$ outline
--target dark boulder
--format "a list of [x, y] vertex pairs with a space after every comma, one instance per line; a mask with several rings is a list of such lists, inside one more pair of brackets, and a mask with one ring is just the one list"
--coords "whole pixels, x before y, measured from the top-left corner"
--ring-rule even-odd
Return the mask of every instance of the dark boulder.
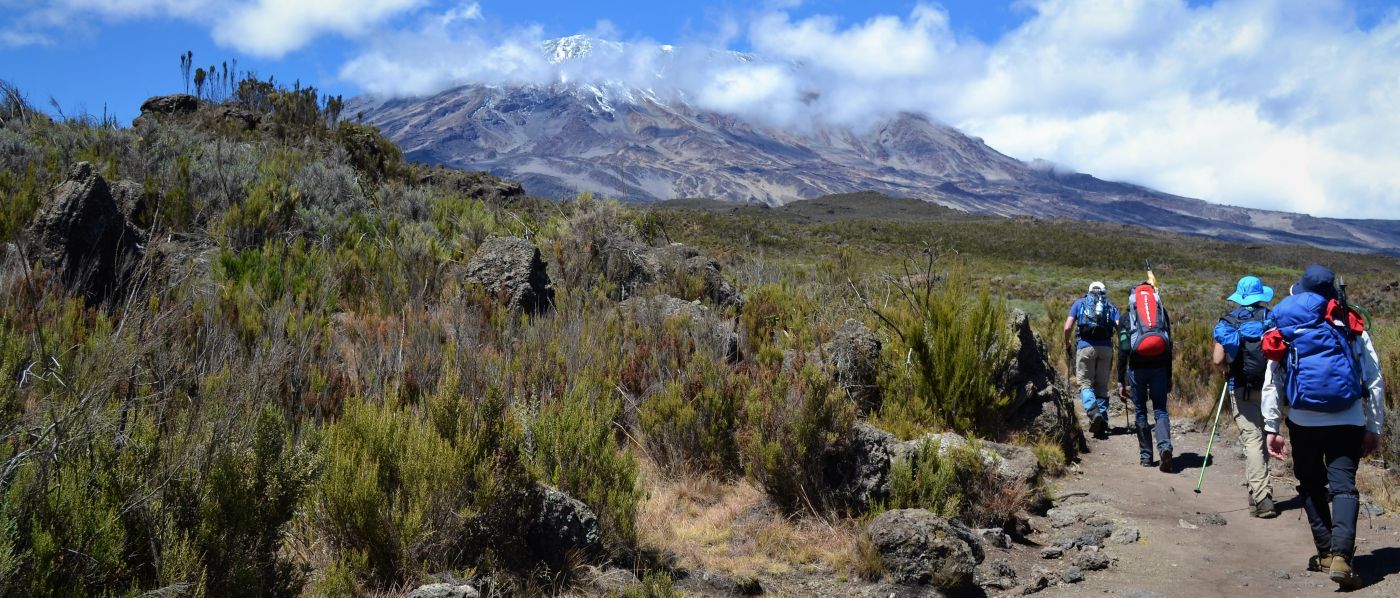
[[535, 314], [543, 313], [552, 308], [554, 292], [539, 250], [526, 240], [514, 237], [492, 237], [482, 244], [467, 265], [465, 275], [467, 281], [479, 284], [489, 293], [503, 300], [512, 312]]
[[1073, 456], [1085, 443], [1082, 431], [1079, 427], [1073, 406], [1049, 359], [1045, 343], [1034, 330], [1029, 317], [1018, 309], [1011, 318], [1012, 357], [1002, 376], [1000, 387], [1011, 400], [1011, 427], [1015, 430], [1024, 431], [1029, 437], [1055, 443], [1063, 449], [1067, 456]]
[[953, 523], [924, 509], [899, 509], [885, 512], [870, 523], [865, 532], [879, 554], [886, 570], [896, 582], [913, 585], [930, 585], [948, 591], [965, 590], [973, 586], [979, 551], [975, 551], [966, 538], [969, 534], [959, 531]]
[[215, 124], [235, 131], [248, 132], [257, 130], [262, 120], [261, 115], [250, 110], [238, 106], [223, 104], [211, 108], [208, 113]]
[[55, 187], [49, 200], [36, 216], [30, 230], [30, 237], [34, 255], [48, 268], [58, 272], [65, 285], [70, 289], [81, 293], [91, 303], [100, 302], [123, 288], [142, 252], [142, 236], [127, 220], [119, 210], [107, 181], [88, 162], [79, 162], [70, 168], [67, 179]]
[[197, 111], [200, 105], [199, 99], [192, 95], [186, 94], [172, 94], [161, 96], [154, 96], [144, 101], [140, 107], [140, 114], [144, 116], [149, 114], [164, 115], [185, 115], [192, 114]]
[[870, 413], [878, 410], [880, 403], [880, 392], [877, 384], [882, 346], [878, 337], [862, 323], [848, 318], [836, 332], [832, 340], [822, 346], [821, 353], [835, 380], [855, 402], [862, 413]]
[[140, 219], [148, 208], [146, 194], [143, 186], [135, 181], [122, 179], [111, 183], [110, 188], [111, 194], [119, 212], [135, 226], [139, 217]]
[[860, 421], [828, 450], [823, 461], [823, 478], [829, 486], [828, 492], [834, 506], [855, 513], [864, 513], [888, 499], [890, 488], [890, 470], [893, 459], [892, 448], [900, 443], [894, 435]]
[[600, 527], [596, 516], [587, 505], [554, 488], [545, 486], [538, 494], [539, 501], [533, 517], [526, 525], [525, 540], [529, 552], [539, 561], [556, 571], [563, 571], [573, 558], [593, 559], [602, 554], [603, 547]]

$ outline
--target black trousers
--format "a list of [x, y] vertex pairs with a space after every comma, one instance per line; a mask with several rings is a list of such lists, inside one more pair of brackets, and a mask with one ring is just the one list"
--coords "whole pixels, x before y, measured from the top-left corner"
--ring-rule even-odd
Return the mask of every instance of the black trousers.
[[1360, 426], [1326, 426], [1318, 427], [1302, 426], [1289, 421], [1288, 426], [1291, 443], [1295, 475], [1299, 481], [1298, 491], [1308, 518], [1317, 551], [1321, 555], [1335, 554], [1344, 555], [1349, 559], [1354, 555], [1356, 528], [1359, 506], [1359, 495], [1355, 483], [1357, 468], [1363, 453], [1364, 428]]

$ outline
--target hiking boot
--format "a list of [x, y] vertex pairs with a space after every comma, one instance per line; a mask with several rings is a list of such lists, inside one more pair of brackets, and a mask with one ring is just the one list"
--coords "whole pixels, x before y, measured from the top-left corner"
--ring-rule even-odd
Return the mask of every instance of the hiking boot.
[[1159, 469], [1165, 473], [1174, 473], [1173, 465], [1172, 461], [1173, 455], [1171, 450], [1165, 450], [1161, 452], [1161, 457]]
[[1330, 572], [1332, 561], [1332, 555], [1314, 555], [1308, 560], [1307, 570], [1311, 572]]
[[1109, 425], [1106, 417], [1101, 414], [1093, 416], [1090, 426], [1090, 432], [1095, 438], [1104, 439], [1108, 437], [1108, 433]]
[[1154, 464], [1151, 458], [1146, 456], [1142, 456], [1144, 457], [1140, 457], [1140, 465], [1143, 467], [1152, 467]]
[[1271, 519], [1277, 517], [1278, 513], [1272, 500], [1271, 497], [1266, 497], [1254, 505], [1252, 515], [1257, 518], [1264, 519]]
[[1330, 570], [1329, 577], [1333, 582], [1337, 583], [1342, 590], [1348, 591], [1358, 589], [1362, 586], [1362, 581], [1359, 575], [1356, 574], [1350, 565], [1349, 558], [1343, 555], [1333, 555], [1330, 562]]

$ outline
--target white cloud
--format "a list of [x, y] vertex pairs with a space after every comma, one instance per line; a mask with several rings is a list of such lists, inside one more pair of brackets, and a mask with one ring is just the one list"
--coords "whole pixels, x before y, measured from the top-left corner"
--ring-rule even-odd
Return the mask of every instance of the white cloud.
[[[260, 56], [277, 57], [301, 48], [323, 34], [331, 33], [349, 36], [360, 35], [391, 17], [409, 12], [422, 6], [427, 0], [257, 0], [251, 3], [241, 3], [232, 8], [226, 20], [214, 29], [214, 38], [221, 44]], [[459, 19], [470, 16], [472, 11], [458, 8], [448, 13], [450, 18]]]

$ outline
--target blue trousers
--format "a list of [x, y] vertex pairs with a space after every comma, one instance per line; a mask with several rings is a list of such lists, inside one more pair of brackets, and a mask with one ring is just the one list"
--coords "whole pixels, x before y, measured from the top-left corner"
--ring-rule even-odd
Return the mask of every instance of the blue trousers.
[[[1136, 415], [1136, 424], [1141, 458], [1150, 461], [1153, 455], [1153, 437], [1155, 432], [1157, 453], [1172, 450], [1170, 423], [1167, 407], [1167, 399], [1172, 386], [1171, 367], [1143, 368], [1128, 367], [1128, 381], [1131, 386]], [[1149, 400], [1155, 421], [1152, 427], [1148, 426], [1147, 413]]]

